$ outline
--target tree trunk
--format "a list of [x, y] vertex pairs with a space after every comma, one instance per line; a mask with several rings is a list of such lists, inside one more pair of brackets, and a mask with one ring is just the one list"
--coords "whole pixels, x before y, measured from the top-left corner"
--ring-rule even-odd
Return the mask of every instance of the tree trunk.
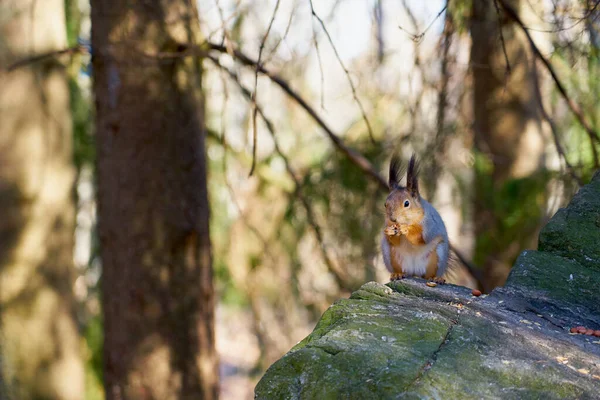
[[[525, 37], [516, 24], [505, 15], [499, 0], [497, 11], [493, 0], [474, 0], [471, 24], [472, 49], [471, 58], [474, 86], [473, 102], [474, 120], [474, 144], [476, 156], [475, 172], [474, 215], [476, 245], [475, 258], [484, 268], [486, 291], [504, 283], [509, 272], [511, 264], [522, 249], [522, 238], [533, 237], [540, 222], [536, 213], [528, 217], [533, 221], [528, 228], [506, 227], [507, 213], [527, 207], [518, 200], [522, 193], [528, 203], [538, 201], [534, 193], [530, 194], [525, 180], [520, 190], [517, 180], [531, 177], [543, 163], [544, 149], [544, 135], [536, 95], [535, 59]], [[519, 0], [506, 0], [507, 4], [519, 11]], [[509, 182], [515, 186], [516, 194], [506, 187]], [[539, 211], [545, 205], [530, 205]], [[512, 230], [518, 235], [511, 235]]]
[[75, 316], [75, 303], [72, 291], [75, 273], [72, 259], [75, 215], [73, 189], [75, 172], [72, 162], [72, 125], [69, 101], [68, 79], [65, 67], [55, 59], [23, 66], [11, 72], [6, 71], [9, 65], [31, 56], [64, 48], [67, 44], [63, 0], [47, 0], [40, 2], [28, 0], [0, 2], [0, 127], [0, 369], [0, 383], [0, 398], [29, 399], [58, 399], [81, 400], [83, 396], [83, 366], [80, 354], [81, 343]]
[[142, 2], [118, 2], [106, 0], [92, 0], [93, 81], [96, 99], [98, 206], [99, 232], [103, 270], [102, 284], [105, 334], [104, 355], [104, 376], [107, 399], [211, 399], [217, 396], [217, 366], [214, 345], [214, 299], [212, 279], [205, 149], [204, 109], [201, 89], [201, 67], [199, 59], [163, 56], [179, 49], [179, 43], [197, 43], [199, 37], [198, 16], [194, 3], [183, 0], [153, 0]]

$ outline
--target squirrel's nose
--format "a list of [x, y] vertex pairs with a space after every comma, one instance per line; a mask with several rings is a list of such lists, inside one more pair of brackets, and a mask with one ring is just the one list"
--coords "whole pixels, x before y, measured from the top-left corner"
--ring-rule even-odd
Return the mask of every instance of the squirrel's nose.
[[390, 217], [390, 220], [395, 223], [397, 222], [395, 217]]

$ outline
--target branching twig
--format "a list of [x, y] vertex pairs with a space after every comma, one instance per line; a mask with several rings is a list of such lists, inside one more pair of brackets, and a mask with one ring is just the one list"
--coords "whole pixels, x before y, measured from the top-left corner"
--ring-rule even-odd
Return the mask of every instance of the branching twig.
[[311, 11], [312, 16], [318, 21], [327, 37], [329, 42], [340, 65], [345, 73], [352, 91], [353, 96], [361, 112], [367, 128], [371, 141], [375, 144], [374, 134], [370, 123], [368, 119], [362, 103], [357, 96], [356, 89], [352, 80], [349, 72], [342, 60], [325, 25], [324, 21], [321, 19], [315, 11], [313, 5], [312, 0], [309, 0]]
[[424, 37], [425, 35], [438, 18], [446, 11], [448, 5], [446, 4], [438, 13], [425, 29], [425, 30], [418, 34], [413, 33], [409, 32], [401, 26], [399, 24], [398, 28], [404, 32], [411, 36], [412, 40], [416, 42], [420, 42]]
[[259, 53], [255, 71], [254, 90], [251, 101], [252, 107], [253, 140], [252, 161], [251, 167], [249, 175], [250, 177], [252, 175], [256, 165], [257, 151], [257, 125], [256, 121], [257, 113], [257, 97], [258, 79], [259, 69], [261, 65], [261, 61], [262, 55], [265, 45], [267, 39], [275, 19], [280, 4], [280, 0], [277, 0], [274, 10], [272, 15], [266, 32], [262, 39], [259, 50]]
[[271, 60], [271, 59], [279, 47], [281, 43], [283, 43], [286, 39], [288, 35], [292, 25], [292, 21], [295, 15], [296, 9], [296, 1], [295, 1], [287, 23], [286, 28], [283, 34], [272, 48], [269, 53], [264, 64]]
[[535, 56], [540, 60], [551, 75], [561, 95], [566, 102], [569, 108], [586, 132], [592, 142], [592, 146], [595, 141], [600, 143], [600, 136], [593, 128], [587, 120], [580, 108], [570, 97], [567, 92], [565, 87], [558, 77], [553, 67], [546, 57], [544, 57], [530, 35], [527, 28], [515, 10], [503, 0], [498, 0], [507, 14], [522, 30], [525, 34]]

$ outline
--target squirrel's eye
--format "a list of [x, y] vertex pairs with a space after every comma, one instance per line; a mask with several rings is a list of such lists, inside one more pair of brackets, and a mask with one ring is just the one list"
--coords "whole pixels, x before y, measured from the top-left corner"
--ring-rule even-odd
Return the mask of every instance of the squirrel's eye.
[[404, 205], [405, 209], [407, 206], [408, 208], [410, 204], [409, 200], [405, 200]]

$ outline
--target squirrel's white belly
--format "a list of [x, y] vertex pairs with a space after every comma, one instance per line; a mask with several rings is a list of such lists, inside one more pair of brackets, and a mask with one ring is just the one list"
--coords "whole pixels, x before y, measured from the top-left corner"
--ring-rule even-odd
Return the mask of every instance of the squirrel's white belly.
[[428, 263], [428, 259], [431, 254], [431, 249], [427, 246], [414, 246], [406, 240], [403, 240], [399, 245], [394, 247], [393, 255], [396, 259], [397, 263], [402, 266], [403, 274], [411, 276], [409, 275], [423, 276], [426, 272]]

